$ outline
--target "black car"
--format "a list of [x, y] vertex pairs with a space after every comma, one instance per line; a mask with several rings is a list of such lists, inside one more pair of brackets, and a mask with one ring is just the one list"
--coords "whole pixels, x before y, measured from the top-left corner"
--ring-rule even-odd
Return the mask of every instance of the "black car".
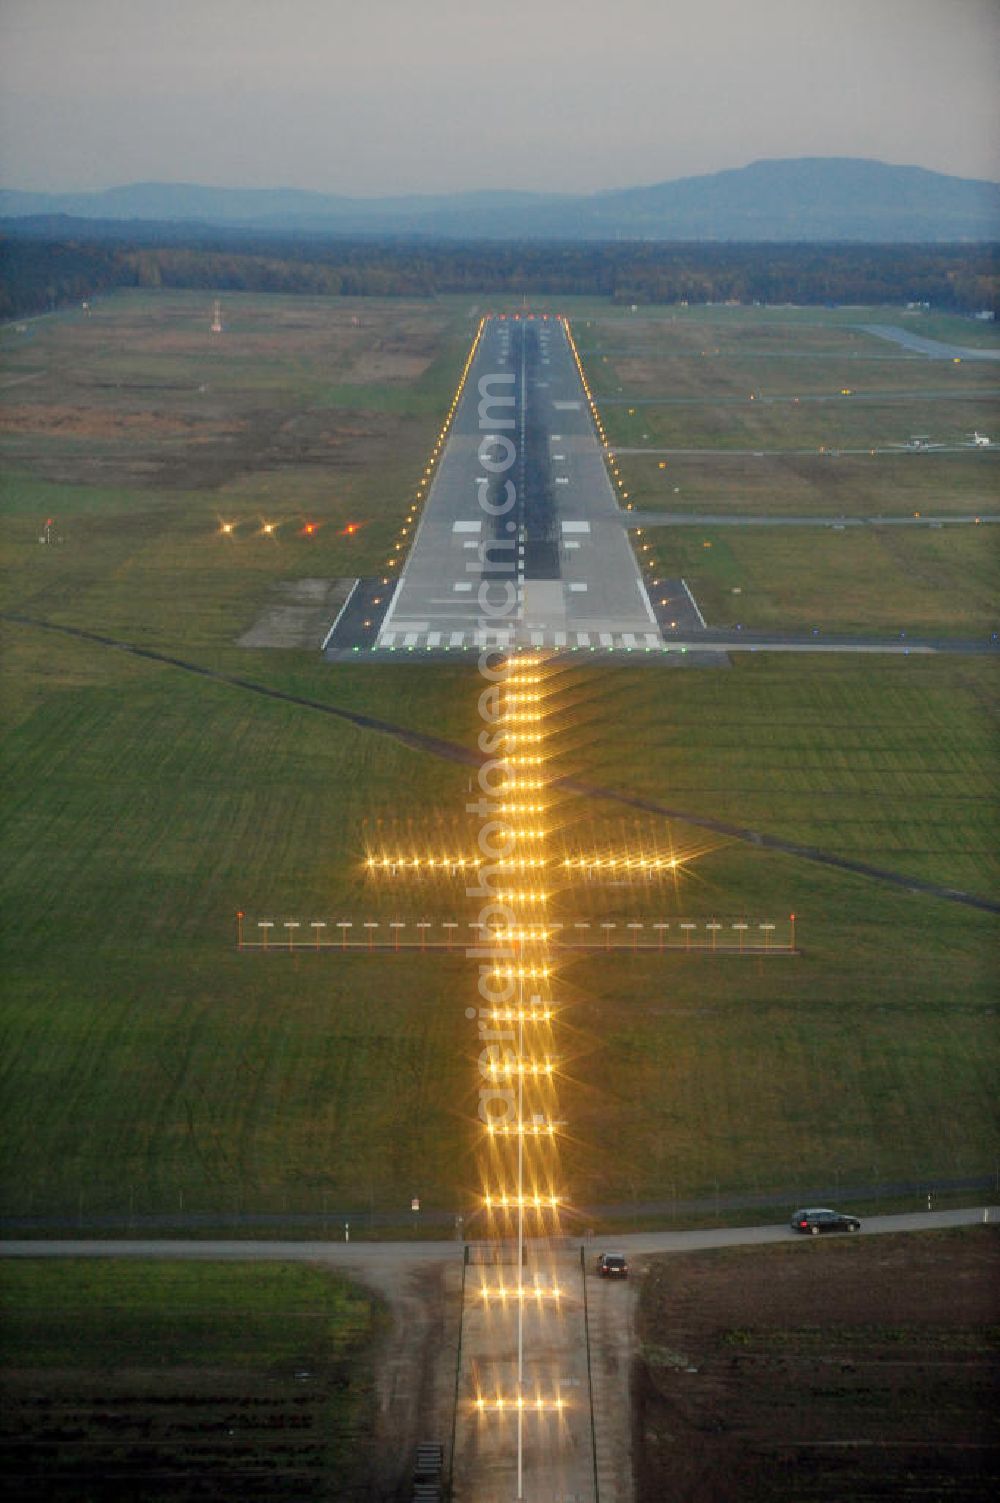
[[616, 1278], [624, 1278], [628, 1276], [628, 1264], [624, 1254], [602, 1253], [597, 1260], [597, 1272], [599, 1277]]
[[861, 1222], [855, 1217], [825, 1208], [796, 1210], [791, 1219], [790, 1226], [793, 1231], [815, 1235], [826, 1232], [843, 1231], [854, 1232], [860, 1230]]

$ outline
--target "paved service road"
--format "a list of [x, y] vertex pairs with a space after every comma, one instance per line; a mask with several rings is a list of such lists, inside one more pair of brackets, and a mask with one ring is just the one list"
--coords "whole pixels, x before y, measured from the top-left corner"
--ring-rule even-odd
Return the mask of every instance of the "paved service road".
[[[388, 1301], [395, 1320], [378, 1369], [379, 1404], [373, 1465], [384, 1495], [402, 1495], [418, 1440], [438, 1437], [445, 1446], [457, 1503], [504, 1503], [513, 1496], [516, 1449], [512, 1447], [511, 1417], [476, 1413], [472, 1399], [462, 1398], [451, 1455], [457, 1358], [461, 1349], [462, 1393], [509, 1390], [515, 1359], [514, 1301], [484, 1301], [482, 1284], [517, 1283], [518, 1270], [475, 1261], [463, 1271], [463, 1245], [457, 1241], [391, 1243], [222, 1240], [0, 1240], [0, 1257], [45, 1258], [96, 1257], [247, 1261], [303, 1261], [326, 1264], [356, 1276]], [[565, 1315], [556, 1317], [549, 1301], [531, 1299], [532, 1361], [526, 1380], [545, 1395], [557, 1390], [565, 1405], [564, 1414], [525, 1417], [525, 1498], [531, 1503], [595, 1503], [598, 1493], [604, 1503], [632, 1503], [630, 1376], [635, 1350], [635, 1315], [639, 1276], [624, 1288], [599, 1280], [593, 1270], [598, 1241], [585, 1247], [582, 1272], [579, 1246], [569, 1238], [563, 1251], [545, 1255], [545, 1269], [556, 1273]], [[785, 1224], [611, 1236], [605, 1244], [635, 1260], [651, 1255], [795, 1240], [810, 1246], [814, 1239], [797, 1236]], [[999, 1218], [997, 1207], [863, 1218], [861, 1236], [969, 1225]], [[534, 1287], [536, 1247], [529, 1241], [523, 1282]], [[644, 1264], [633, 1261], [633, 1274], [641, 1276]]]
[[614, 650], [661, 647], [661, 636], [615, 497], [565, 324], [557, 318], [487, 318], [409, 556], [379, 630], [375, 651], [473, 649], [484, 644], [480, 583], [490, 582], [489, 601], [500, 608], [510, 587], [510, 611], [496, 616], [496, 625], [507, 632], [503, 645]]
[[724, 459], [736, 458], [809, 457], [833, 460], [840, 457], [865, 456], [927, 456], [931, 454], [974, 453], [981, 456], [1000, 454], [1000, 444], [992, 442], [987, 446], [980, 446], [971, 441], [954, 444], [937, 443], [921, 444], [901, 442], [872, 447], [807, 448], [753, 449], [734, 447], [717, 448], [643, 447], [622, 447], [608, 444], [607, 451], [616, 455], [665, 455], [674, 457]]
[[896, 527], [939, 528], [958, 525], [988, 525], [1000, 523], [1000, 514], [943, 514], [927, 515], [819, 516], [740, 514], [707, 514], [660, 511], [636, 511], [621, 515], [622, 524], [628, 528], [639, 527], [817, 527], [837, 530], [864, 527]]
[[[327, 1263], [364, 1276], [398, 1266], [418, 1267], [446, 1261], [462, 1262], [463, 1246], [459, 1241], [367, 1242], [215, 1239], [0, 1239], [0, 1258], [126, 1257], [213, 1261], [299, 1261]], [[613, 1236], [604, 1240], [631, 1255], [766, 1243], [795, 1237], [785, 1221], [776, 1225], [724, 1227], [677, 1232], [663, 1231]], [[862, 1234], [938, 1229], [1000, 1220], [1000, 1208], [994, 1206], [880, 1216], [862, 1217]]]
[[1000, 361], [1000, 349], [979, 348], [955, 345], [924, 337], [902, 328], [876, 324], [856, 326], [864, 332], [885, 340], [891, 341], [910, 351], [936, 359], [971, 361]]

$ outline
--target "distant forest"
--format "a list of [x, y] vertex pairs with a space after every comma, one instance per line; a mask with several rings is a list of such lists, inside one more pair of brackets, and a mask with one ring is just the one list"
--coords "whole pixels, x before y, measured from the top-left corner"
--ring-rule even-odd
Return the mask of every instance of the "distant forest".
[[997, 308], [1000, 291], [996, 246], [926, 246], [616, 242], [600, 244], [515, 243], [316, 239], [184, 231], [175, 226], [124, 230], [74, 224], [72, 238], [8, 221], [0, 240], [0, 318], [9, 319], [74, 303], [117, 288], [174, 288], [333, 296], [433, 296], [437, 294], [595, 296], [619, 303], [723, 302], [815, 305], [926, 302], [937, 308], [965, 312]]

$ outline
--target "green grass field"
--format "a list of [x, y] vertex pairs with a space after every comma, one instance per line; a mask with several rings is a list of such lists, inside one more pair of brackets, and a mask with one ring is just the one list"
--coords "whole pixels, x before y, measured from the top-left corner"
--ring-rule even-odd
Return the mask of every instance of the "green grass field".
[[755, 628], [794, 631], [819, 626], [825, 630], [986, 639], [1000, 624], [996, 593], [1000, 577], [996, 539], [991, 528], [970, 526], [937, 530], [891, 527], [855, 529], [707, 527], [657, 528], [642, 531], [663, 576], [687, 580], [708, 625], [752, 624]]
[[374, 1409], [369, 1348], [382, 1320], [368, 1299], [340, 1278], [310, 1266], [273, 1264], [241, 1265], [211, 1263], [185, 1264], [114, 1260], [7, 1261], [0, 1275], [0, 1344], [4, 1368], [2, 1441], [6, 1482], [20, 1498], [187, 1498], [239, 1486], [242, 1496], [306, 1499], [331, 1497], [329, 1477], [338, 1479], [336, 1497], [353, 1498]]
[[940, 516], [996, 513], [997, 456], [984, 451], [948, 455], [933, 452], [868, 455], [675, 455], [631, 454], [619, 456], [634, 508], [701, 515], [736, 514], [821, 517], [892, 516]]
[[[467, 771], [323, 715], [77, 639], [7, 622], [5, 672], [3, 1185], [9, 1212], [80, 1219], [99, 1212], [407, 1212], [413, 1193], [430, 1209], [463, 1209], [471, 1192], [474, 971], [461, 956], [237, 955], [234, 912], [309, 920], [474, 917], [460, 890], [445, 881], [370, 886], [361, 865], [367, 847], [472, 844]], [[566, 841], [665, 841], [704, 850], [676, 890], [587, 889], [559, 897], [564, 915], [801, 917], [802, 957], [771, 962], [673, 957], [573, 965], [577, 1046], [566, 1064], [567, 1165], [575, 1199], [611, 1203], [768, 1186], [791, 1191], [802, 1177], [877, 1179], [990, 1172], [994, 1156], [992, 916], [631, 811], [582, 798], [564, 809]], [[91, 440], [80, 437], [82, 485], [47, 437], [21, 437], [4, 495], [5, 608], [157, 649], [276, 688], [473, 745], [478, 682], [471, 667], [327, 666], [305, 651], [248, 651], [234, 645], [279, 579], [352, 575], [374, 568], [400, 521], [452, 389], [470, 328], [467, 304], [373, 305], [309, 309], [291, 300], [247, 300], [247, 321], [274, 361], [259, 427], [273, 437], [235, 457], [221, 440], [211, 460], [147, 433], [107, 441], [108, 482], [98, 481]], [[559, 766], [599, 784], [988, 897], [996, 895], [996, 668], [976, 659], [794, 659], [763, 656], [736, 660], [730, 671], [566, 670]], [[902, 603], [928, 628], [982, 630], [988, 584], [981, 529], [960, 533], [789, 536], [665, 533], [678, 569], [695, 572], [712, 620], [740, 580], [758, 612], [884, 630]], [[120, 359], [141, 386], [172, 340], [188, 350], [206, 309], [187, 295], [123, 299], [115, 356], [76, 318], [45, 321], [45, 380], [6, 391], [6, 400], [64, 407], [78, 337], [94, 365]], [[361, 407], [326, 409], [318, 372], [336, 344], [343, 367], [374, 371]], [[386, 379], [374, 361], [401, 316], [427, 365], [409, 380]], [[247, 419], [239, 373], [222, 361], [216, 427]], [[315, 407], [338, 412], [340, 447], [316, 451]], [[274, 541], [257, 529], [280, 484], [288, 521]], [[286, 454], [268, 401], [305, 438]], [[38, 527], [54, 514], [61, 543], [39, 547]], [[323, 524], [311, 540], [297, 530], [306, 514]], [[107, 343], [118, 315], [112, 302], [102, 309]], [[242, 521], [233, 538], [218, 535], [220, 518]], [[820, 1070], [833, 1082], [821, 1095], [810, 1088]], [[317, 354], [313, 324], [331, 321]], [[921, 589], [921, 571], [949, 584]], [[100, 386], [93, 404], [120, 400]]]

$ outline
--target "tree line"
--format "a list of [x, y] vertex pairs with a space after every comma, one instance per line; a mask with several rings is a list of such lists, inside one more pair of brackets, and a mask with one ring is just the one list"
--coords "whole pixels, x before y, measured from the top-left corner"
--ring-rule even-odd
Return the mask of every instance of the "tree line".
[[924, 302], [941, 309], [964, 312], [996, 310], [1000, 292], [996, 247], [979, 245], [857, 245], [619, 242], [600, 244], [514, 243], [282, 238], [245, 232], [196, 232], [180, 227], [106, 227], [106, 234], [53, 235], [9, 220], [0, 239], [0, 318], [10, 319], [71, 304], [117, 288], [175, 288], [330, 296], [433, 296], [438, 294], [592, 296], [620, 303], [790, 303], [810, 305]]

